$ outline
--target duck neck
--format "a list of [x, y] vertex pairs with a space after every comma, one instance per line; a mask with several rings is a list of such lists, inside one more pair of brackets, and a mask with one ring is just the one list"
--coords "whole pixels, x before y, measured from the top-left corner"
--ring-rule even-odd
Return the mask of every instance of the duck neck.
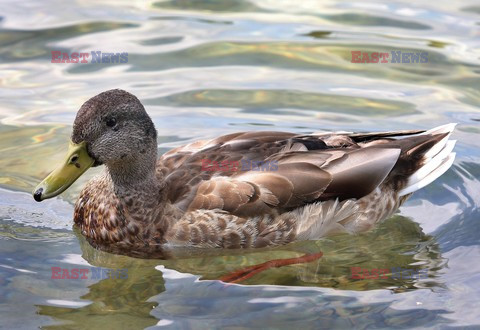
[[141, 192], [143, 196], [150, 196], [158, 199], [158, 195], [161, 189], [161, 180], [157, 177], [156, 172], [157, 151], [156, 146], [154, 146], [140, 157], [114, 163], [115, 164], [107, 164], [108, 171], [113, 183], [115, 192], [118, 197], [133, 195], [131, 194]]

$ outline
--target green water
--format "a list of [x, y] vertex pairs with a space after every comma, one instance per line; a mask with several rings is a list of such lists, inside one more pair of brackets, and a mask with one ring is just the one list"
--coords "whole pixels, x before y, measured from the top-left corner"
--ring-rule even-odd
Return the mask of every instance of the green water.
[[[280, 1], [109, 1], [105, 3], [26, 0], [0, 2], [0, 328], [133, 329], [160, 326], [174, 329], [317, 328], [421, 328], [480, 327], [480, 316], [477, 305], [480, 298], [480, 192], [480, 90], [480, 5], [475, 1], [360, 2]], [[285, 130], [303, 133], [326, 130], [368, 131], [398, 129], [423, 129], [456, 121], [457, 157], [453, 167], [437, 181], [417, 193], [391, 218], [369, 233], [296, 244], [269, 250], [238, 252], [218, 251], [209, 255], [171, 260], [143, 260], [96, 251], [72, 227], [72, 205], [84, 183], [100, 169], [92, 169], [59, 198], [35, 204], [29, 192], [64, 156], [76, 111], [86, 99], [110, 88], [122, 88], [140, 97], [159, 131], [159, 152], [193, 141], [243, 130]], [[237, 269], [279, 258], [289, 258], [322, 251], [325, 255], [318, 261], [266, 270], [237, 285], [220, 282], [216, 279]], [[69, 52], [128, 52], [128, 63], [51, 63], [51, 51]], [[352, 63], [352, 50], [370, 52], [428, 52], [428, 63]], [[128, 269], [127, 279], [52, 279], [52, 267]], [[426, 271], [426, 278], [351, 279], [351, 267], [390, 269], [394, 267]]]

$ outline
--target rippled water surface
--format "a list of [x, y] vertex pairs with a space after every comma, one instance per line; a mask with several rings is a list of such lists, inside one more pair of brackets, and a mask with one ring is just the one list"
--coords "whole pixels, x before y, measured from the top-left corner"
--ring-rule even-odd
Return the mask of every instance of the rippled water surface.
[[[1, 1], [0, 7], [0, 328], [142, 328], [160, 326], [185, 329], [240, 328], [388, 328], [480, 326], [478, 303], [480, 299], [480, 182], [480, 110], [480, 6], [476, 0], [367, 2], [242, 0], [206, 1], [83, 1]], [[369, 233], [353, 236], [342, 236], [267, 250], [199, 256], [174, 260], [143, 260], [96, 251], [72, 228], [72, 205], [84, 183], [99, 170], [91, 170], [59, 198], [37, 205], [28, 194], [64, 155], [74, 117], [80, 105], [92, 96], [110, 88], [123, 88], [140, 97], [159, 130], [159, 152], [199, 139], [242, 130], [286, 130], [305, 133], [326, 130], [372, 131], [396, 129], [423, 129], [451, 122], [459, 123], [454, 134], [457, 156], [454, 166], [436, 182], [416, 193], [396, 215]], [[287, 258], [323, 251], [324, 257], [314, 262], [269, 269], [237, 285], [220, 282], [216, 279], [237, 269], [277, 258]], [[128, 52], [128, 62], [108, 64], [51, 64], [51, 54], [55, 49], [64, 52]], [[428, 53], [428, 63], [352, 64], [352, 50], [372, 52], [410, 51]], [[52, 279], [51, 267], [128, 269], [128, 279]], [[420, 279], [351, 279], [351, 267], [388, 268], [399, 267], [426, 271], [427, 277]]]

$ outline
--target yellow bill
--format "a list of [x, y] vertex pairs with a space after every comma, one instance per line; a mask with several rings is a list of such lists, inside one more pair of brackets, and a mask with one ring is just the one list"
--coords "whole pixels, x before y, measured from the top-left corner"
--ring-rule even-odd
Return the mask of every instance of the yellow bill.
[[43, 200], [57, 196], [68, 188], [89, 168], [94, 164], [94, 159], [88, 155], [86, 147], [86, 142], [82, 142], [79, 144], [75, 144], [71, 140], [66, 158], [60, 166], [58, 167], [39, 184], [35, 189], [33, 193], [34, 199], [39, 202]]

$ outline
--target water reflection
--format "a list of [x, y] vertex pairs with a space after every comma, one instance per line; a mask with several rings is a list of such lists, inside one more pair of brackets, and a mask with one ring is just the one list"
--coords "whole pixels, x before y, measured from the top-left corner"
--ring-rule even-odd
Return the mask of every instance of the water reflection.
[[347, 96], [304, 92], [285, 90], [223, 90], [198, 90], [177, 94], [169, 95], [168, 97], [146, 100], [144, 104], [164, 105], [162, 106], [181, 105], [187, 107], [207, 107], [212, 108], [224, 106], [227, 102], [231, 107], [243, 109], [243, 112], [276, 115], [288, 114], [290, 108], [290, 114], [300, 114], [299, 110], [307, 110], [326, 113], [338, 113], [337, 108], [342, 108], [342, 114], [354, 114], [358, 116], [367, 116], [375, 117], [408, 115], [417, 112], [412, 104], [406, 102]]
[[[93, 249], [81, 236], [77, 235], [82, 247], [82, 256], [91, 266], [114, 269], [128, 269], [128, 279], [110, 278], [101, 280], [88, 286], [88, 292], [78, 297], [86, 301], [87, 305], [82, 307], [71, 308], [67, 306], [37, 305], [39, 315], [50, 315], [54, 320], [61, 321], [61, 324], [80, 324], [86, 328], [143, 328], [154, 325], [158, 322], [149, 312], [158, 305], [149, 299], [164, 291], [164, 281], [161, 273], [154, 268], [158, 262], [152, 260], [136, 259], [110, 254]], [[51, 280], [69, 282], [76, 280]], [[56, 328], [56, 326], [50, 326], [45, 328]], [[64, 267], [71, 266], [63, 264]]]
[[[127, 324], [143, 327], [154, 325], [157, 321], [150, 314], [167, 309], [177, 317], [195, 318], [201, 312], [197, 309], [204, 304], [202, 310], [211, 316], [216, 304], [225, 304], [222, 297], [231, 297], [227, 304], [220, 309], [224, 319], [228, 319], [225, 313], [235, 304], [245, 299], [243, 309], [257, 308], [261, 306], [274, 306], [285, 304], [298, 309], [307, 302], [303, 299], [279, 299], [274, 291], [260, 292], [256, 289], [249, 291], [233, 285], [207, 281], [205, 285], [182, 281], [185, 290], [168, 288], [164, 297], [165, 283], [161, 270], [168, 270], [170, 278], [173, 269], [181, 274], [190, 273], [199, 274], [201, 282], [214, 279], [239, 268], [277, 258], [286, 258], [316, 251], [324, 251], [324, 257], [316, 262], [267, 270], [242, 283], [249, 285], [267, 284], [293, 287], [302, 286], [360, 291], [369, 291], [377, 289], [386, 289], [397, 293], [418, 289], [439, 288], [443, 286], [439, 277], [445, 263], [438, 250], [438, 245], [433, 237], [423, 234], [418, 225], [405, 217], [397, 216], [388, 221], [377, 230], [366, 235], [348, 236], [339, 236], [330, 240], [303, 243], [262, 252], [241, 253], [217, 253], [212, 256], [199, 256], [169, 260], [159, 260], [139, 259], [106, 253], [95, 249], [76, 231], [76, 236], [82, 249], [81, 256], [87, 263], [76, 267], [73, 263], [84, 263], [74, 255], [66, 254], [60, 259], [49, 261], [44, 270], [49, 275], [51, 266], [66, 268], [92, 266], [113, 269], [128, 269], [128, 279], [105, 279], [89, 285], [87, 293], [80, 295], [75, 307], [68, 307], [68, 298], [60, 307], [61, 301], [48, 299], [49, 304], [37, 304], [38, 314], [52, 316], [56, 321], [95, 327], [108, 325], [121, 327]], [[327, 296], [316, 298], [315, 309], [322, 312], [315, 316], [315, 322], [322, 324], [336, 323], [335, 316], [361, 314], [361, 323], [366, 322], [366, 315], [374, 311], [382, 311], [385, 316], [375, 320], [373, 324], [396, 325], [406, 321], [401, 318], [407, 311], [399, 312], [389, 311], [389, 302], [364, 305], [352, 297], [338, 296], [331, 291], [323, 291]], [[387, 279], [356, 280], [351, 278], [351, 266], [369, 269], [399, 267], [413, 269], [427, 269], [428, 279], [418, 280], [388, 277]], [[415, 321], [417, 325], [429, 320], [441, 311], [409, 310], [419, 316], [420, 320]], [[81, 280], [47, 280], [58, 285], [67, 285], [72, 282], [77, 287], [82, 285]], [[312, 295], [307, 289], [304, 293], [295, 289], [291, 294], [301, 297]], [[386, 318], [391, 312], [399, 318]], [[176, 275], [175, 278], [183, 279], [186, 275]], [[346, 301], [348, 307], [342, 307]], [[233, 314], [239, 313], [237, 308]]]
[[424, 308], [420, 305], [397, 307], [390, 294], [384, 291], [350, 292], [347, 296], [336, 290], [275, 286], [260, 286], [250, 287], [231, 285], [226, 286], [221, 283], [206, 281], [196, 282], [196, 277], [187, 275], [159, 267], [164, 273], [166, 291], [152, 299], [159, 304], [151, 313], [159, 319], [159, 325], [168, 325], [174, 328], [196, 328], [200, 329], [234, 327], [262, 328], [266, 326], [278, 329], [289, 329], [300, 327], [308, 329], [329, 328], [367, 328], [418, 327], [427, 326], [433, 322], [448, 324], [448, 311], [442, 308]]
[[3, 62], [16, 62], [30, 60], [51, 60], [51, 50], [58, 50], [70, 53], [77, 50], [68, 49], [64, 47], [56, 47], [52, 49], [48, 42], [56, 39], [56, 41], [71, 38], [83, 33], [87, 34], [114, 30], [124, 28], [132, 28], [138, 26], [134, 24], [107, 22], [91, 22], [63, 27], [42, 29], [38, 30], [24, 30], [2, 29], [0, 32], [0, 60]]
[[169, 9], [176, 9], [198, 11], [221, 12], [260, 12], [263, 10], [259, 7], [255, 6], [252, 2], [248, 1], [228, 0], [224, 0], [220, 2], [216, 1], [209, 0], [203, 1], [189, 0], [174, 1], [164, 1], [152, 3], [154, 7]]

